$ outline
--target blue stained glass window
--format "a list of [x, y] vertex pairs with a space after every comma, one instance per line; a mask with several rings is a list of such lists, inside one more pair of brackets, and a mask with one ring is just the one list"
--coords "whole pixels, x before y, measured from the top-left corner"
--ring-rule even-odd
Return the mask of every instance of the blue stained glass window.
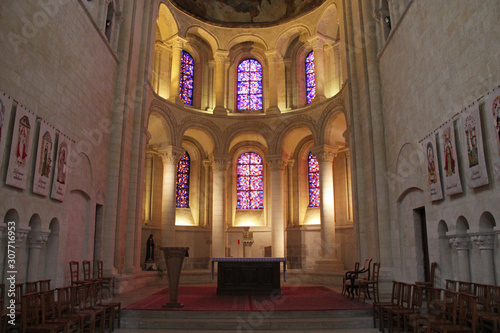
[[317, 159], [314, 154], [310, 151], [308, 158], [308, 167], [309, 189], [309, 207], [320, 207], [320, 185], [319, 168], [319, 164]]
[[189, 185], [190, 163], [190, 156], [186, 151], [180, 160], [177, 166], [176, 194], [176, 208], [189, 208]]
[[244, 111], [258, 111], [262, 110], [263, 90], [262, 79], [263, 79], [261, 63], [254, 59], [245, 59], [238, 65], [237, 74], [237, 110]]
[[181, 63], [180, 76], [179, 93], [179, 97], [183, 100], [186, 105], [193, 105], [193, 95], [194, 73], [194, 60], [190, 54], [182, 50]]
[[238, 158], [237, 167], [237, 209], [263, 209], [263, 162], [261, 156], [256, 153], [248, 152], [243, 154]]
[[305, 62], [306, 82], [306, 100], [308, 104], [310, 104], [316, 96], [316, 89], [315, 74], [314, 57], [314, 53], [315, 52], [311, 51], [306, 58]]

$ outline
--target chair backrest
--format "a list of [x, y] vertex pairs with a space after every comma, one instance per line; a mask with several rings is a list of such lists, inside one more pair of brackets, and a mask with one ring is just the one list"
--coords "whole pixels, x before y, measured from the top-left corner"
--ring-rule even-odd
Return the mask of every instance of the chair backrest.
[[437, 264], [436, 262], [432, 262], [430, 268], [430, 286], [433, 287], [435, 286], [435, 272]]
[[457, 291], [457, 289], [458, 281], [452, 280], [450, 280], [446, 279], [445, 289], [447, 290], [456, 291]]
[[476, 328], [477, 324], [477, 304], [475, 295], [465, 294], [459, 294], [459, 314], [458, 323], [460, 327], [465, 328], [471, 328], [473, 332], [477, 332]]
[[488, 304], [488, 286], [484, 284], [478, 284], [474, 283], [473, 286], [474, 290], [473, 294], [477, 297], [477, 304], [480, 308], [481, 309], [485, 309], [485, 311]]
[[428, 287], [427, 289], [426, 287], [427, 295], [427, 313], [437, 315], [441, 313], [442, 313], [443, 309], [442, 310], [443, 303], [441, 298], [442, 290], [443, 289], [432, 287]]
[[458, 293], [454, 291], [450, 290], [446, 290], [444, 291], [443, 300], [443, 319], [445, 319], [449, 321], [453, 324], [457, 323], [457, 312]]
[[[369, 258], [365, 260], [364, 265], [358, 272], [359, 274], [363, 274], [365, 275], [364, 278], [368, 280], [370, 279], [371, 267], [372, 258]], [[361, 278], [359, 275], [357, 276], [360, 278]]]
[[84, 309], [84, 292], [83, 285], [81, 284], [77, 284], [73, 286], [71, 286], [70, 293], [70, 307], [73, 309], [79, 310]]
[[55, 319], [58, 315], [56, 311], [55, 292], [55, 290], [49, 290], [40, 293], [41, 303], [41, 323], [43, 324], [48, 320]]
[[373, 264], [373, 270], [372, 279], [371, 281], [373, 284], [374, 299], [373, 299], [375, 303], [379, 303], [380, 302], [379, 297], [378, 286], [379, 274], [380, 268], [380, 264], [381, 263], [377, 262]]
[[82, 261], [83, 272], [84, 276], [84, 280], [90, 280], [91, 278], [91, 272], [90, 265], [90, 261]]
[[413, 310], [418, 310], [422, 308], [423, 300], [423, 288], [417, 285], [412, 285], [413, 292], [412, 293], [412, 297], [411, 304], [410, 308]]
[[47, 280], [40, 280], [39, 283], [39, 289], [42, 293], [42, 291], [46, 291], [52, 289], [50, 288], [51, 280], [49, 279]]
[[400, 305], [401, 297], [402, 282], [397, 281], [393, 281], [392, 291], [391, 296], [391, 303], [395, 305]]
[[404, 308], [410, 308], [411, 304], [412, 296], [412, 285], [407, 283], [402, 283], [401, 290], [401, 295], [400, 306]]
[[79, 281], [80, 281], [79, 268], [79, 262], [75, 261], [70, 261], [69, 264], [70, 268], [71, 282], [72, 285]]
[[24, 283], [16, 283], [15, 286], [15, 295], [16, 309], [21, 309], [22, 307], [22, 303], [24, 294], [25, 294], [23, 290], [24, 288]]
[[101, 260], [97, 260], [97, 265], [98, 271], [97, 278], [99, 279], [103, 277], [103, 261]]
[[488, 311], [491, 312], [499, 313], [500, 311], [500, 286], [490, 285], [488, 285], [487, 297], [488, 299]]
[[26, 285], [25, 292], [26, 290], [26, 294], [31, 293], [37, 293], [38, 291], [38, 281], [34, 281], [32, 282], [26, 282], [25, 287]]
[[22, 300], [22, 327], [28, 327], [34, 325], [40, 324], [40, 299], [38, 293], [31, 293], [23, 295]]
[[459, 281], [458, 282], [458, 292], [461, 293], [472, 294], [472, 284], [471, 282]]
[[70, 287], [61, 287], [63, 288], [58, 288], [56, 289], [57, 297], [57, 304], [56, 302], [57, 308], [57, 312], [58, 316], [60, 316], [65, 313], [70, 309]]

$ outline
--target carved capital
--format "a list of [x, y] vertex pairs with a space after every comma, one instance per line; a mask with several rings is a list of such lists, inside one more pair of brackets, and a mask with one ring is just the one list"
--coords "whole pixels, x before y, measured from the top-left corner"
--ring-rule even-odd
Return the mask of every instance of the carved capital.
[[320, 146], [314, 147], [310, 150], [316, 157], [319, 163], [320, 162], [326, 162], [333, 163], [334, 158], [335, 158], [339, 148], [326, 145], [322, 145], [324, 146]]
[[450, 244], [456, 248], [458, 250], [467, 250], [469, 249], [470, 239], [468, 236], [452, 236], [454, 237], [450, 237]]
[[288, 161], [287, 165], [289, 169], [292, 169], [295, 163], [295, 159], [290, 158]]
[[486, 234], [482, 234], [484, 235], [472, 235], [471, 238], [473, 242], [477, 245], [480, 250], [492, 250], [494, 249], [494, 245], [495, 239], [494, 235]]
[[265, 54], [266, 57], [268, 62], [276, 62], [278, 59], [278, 52], [275, 50], [271, 51], [266, 51]]
[[182, 50], [187, 42], [185, 39], [178, 36], [175, 36], [170, 42], [174, 50]]
[[284, 170], [287, 164], [287, 161], [285, 157], [281, 154], [277, 154], [273, 155], [268, 155], [267, 158], [267, 163], [271, 170], [276, 171], [280, 170]]
[[213, 170], [217, 172], [223, 171], [224, 173], [229, 168], [230, 162], [229, 164], [229, 159], [227, 156], [223, 155], [212, 155], [211, 158], [211, 162]]
[[321, 50], [323, 50], [323, 46], [325, 45], [325, 40], [319, 36], [315, 36], [311, 38], [308, 41], [314, 51]]
[[215, 62], [220, 64], [220, 63], [224, 64], [226, 62], [229, 55], [229, 52], [225, 50], [217, 50], [215, 54]]
[[163, 148], [158, 150], [158, 154], [162, 159], [164, 165], [170, 164], [171, 165], [177, 165], [180, 159], [183, 155], [185, 152], [185, 150], [179, 147], [173, 146], [168, 146], [170, 147]]
[[28, 236], [29, 242], [29, 244], [31, 248], [41, 248], [48, 240], [48, 238], [50, 233], [49, 232], [41, 231], [35, 231], [37, 232], [31, 231]]

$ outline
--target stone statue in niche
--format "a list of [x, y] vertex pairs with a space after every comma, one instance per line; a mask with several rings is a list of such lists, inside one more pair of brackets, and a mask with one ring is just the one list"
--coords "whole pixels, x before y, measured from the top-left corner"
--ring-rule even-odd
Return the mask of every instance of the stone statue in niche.
[[147, 248], [146, 249], [146, 261], [154, 261], [154, 254], [155, 244], [153, 236], [153, 234], [150, 234], [146, 244]]

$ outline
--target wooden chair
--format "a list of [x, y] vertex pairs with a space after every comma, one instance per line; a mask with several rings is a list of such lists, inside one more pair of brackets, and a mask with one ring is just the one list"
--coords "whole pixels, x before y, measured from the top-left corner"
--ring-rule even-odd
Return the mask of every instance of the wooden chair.
[[459, 294], [458, 301], [459, 305], [458, 314], [458, 321], [454, 324], [431, 324], [431, 332], [454, 333], [477, 333], [477, 304], [475, 295], [465, 294]]
[[71, 286], [85, 283], [85, 281], [80, 279], [80, 273], [79, 266], [79, 262], [75, 261], [70, 261], [69, 264], [70, 268], [71, 282]]
[[344, 275], [343, 279], [342, 290], [341, 294], [344, 295], [345, 295], [346, 291], [346, 282], [348, 273], [351, 272], [358, 271], [360, 263], [359, 262], [355, 262], [354, 269], [353, 271], [347, 271]]
[[[70, 301], [70, 291], [71, 291], [70, 287], [65, 287], [56, 289], [57, 297], [56, 305], [57, 315], [58, 318], [74, 320], [77, 323], [79, 332], [89, 332], [93, 333], [95, 329], [95, 321], [91, 314], [85, 313], [78, 313], [78, 309], [73, 308]], [[71, 288], [79, 288], [75, 286]]]
[[399, 313], [405, 312], [411, 310], [412, 302], [413, 284], [403, 283], [402, 285], [400, 305], [395, 307], [394, 306], [388, 307], [382, 307], [382, 312], [383, 320], [388, 322], [388, 326], [389, 332], [393, 332], [393, 320], [395, 316], [400, 317]]
[[446, 290], [457, 291], [458, 281], [446, 279], [445, 282], [445, 288]]
[[402, 330], [407, 331], [409, 326], [410, 316], [416, 315], [420, 314], [422, 310], [423, 298], [424, 289], [421, 287], [416, 285], [412, 285], [412, 295], [410, 305], [406, 308], [397, 308], [389, 309], [389, 318], [390, 322], [389, 327], [389, 332], [393, 332], [393, 328], [397, 326], [397, 332], [401, 332], [401, 328]]
[[41, 324], [62, 324], [66, 325], [65, 331], [69, 333], [75, 333], [79, 332], [78, 321], [72, 318], [63, 318], [58, 316], [56, 309], [55, 294], [55, 290], [49, 290], [40, 292], [41, 304]]
[[50, 286], [51, 282], [51, 280], [49, 279], [45, 280], [40, 280], [39, 283], [39, 289], [41, 292], [51, 290]]
[[31, 332], [36, 333], [48, 332], [49, 333], [57, 333], [62, 332], [66, 333], [66, 324], [62, 323], [48, 323], [42, 324], [40, 316], [41, 310], [40, 297], [38, 293], [32, 293], [23, 295], [22, 308], [22, 332], [27, 333]]
[[113, 298], [114, 296], [114, 284], [115, 278], [113, 277], [107, 277], [103, 276], [103, 264], [102, 260], [97, 260], [98, 273], [97, 278], [102, 281], [102, 287], [108, 290], [108, 294], [111, 294]]
[[439, 319], [443, 311], [443, 302], [441, 298], [442, 289], [433, 287], [426, 287], [426, 309], [425, 313], [421, 313], [408, 316], [409, 323], [412, 328], [414, 333], [421, 332], [423, 328], [426, 330], [428, 321], [430, 321]]
[[83, 272], [84, 276], [84, 281], [89, 282], [94, 282], [99, 280], [97, 277], [97, 279], [92, 277], [91, 265], [90, 261], [82, 261]]
[[369, 258], [365, 260], [364, 266], [360, 270], [356, 271], [351, 271], [346, 273], [346, 282], [345, 280], [346, 290], [347, 294], [354, 298], [355, 291], [358, 294], [361, 280], [370, 280], [371, 264], [372, 260], [373, 259]]
[[473, 283], [469, 282], [462, 281], [458, 281], [458, 291], [459, 293], [472, 294], [473, 292]]
[[95, 330], [101, 333], [105, 333], [105, 327], [106, 323], [109, 319], [106, 309], [102, 307], [96, 306], [94, 301], [93, 294], [94, 283], [90, 283], [82, 285], [82, 293], [77, 296], [81, 297], [79, 302], [80, 306], [80, 312], [86, 313], [90, 313], [95, 319]]
[[370, 289], [371, 289], [374, 296], [373, 301], [375, 302], [379, 302], [378, 284], [380, 267], [380, 262], [375, 262], [377, 263], [374, 263], [372, 268], [373, 270], [372, 274], [372, 278], [368, 280], [361, 280], [360, 283], [360, 291], [358, 295], [358, 300], [361, 293], [362, 291], [364, 295], [363, 302], [367, 301], [366, 300], [366, 295], [370, 299], [371, 299], [370, 294]]
[[373, 327], [376, 328], [376, 320], [379, 320], [380, 331], [384, 331], [384, 324], [382, 314], [382, 307], [394, 307], [399, 306], [401, 297], [401, 289], [402, 283], [397, 281], [393, 281], [392, 288], [391, 297], [390, 301], [384, 302], [376, 302], [374, 298], [373, 307]]
[[37, 293], [39, 291], [38, 288], [38, 281], [35, 281], [31, 282], [26, 282], [25, 287], [25, 292], [26, 294], [31, 293]]
[[108, 326], [112, 332], [114, 329], [114, 324], [116, 319], [118, 328], [122, 325], [120, 324], [121, 320], [121, 302], [113, 302], [103, 301], [102, 285], [102, 281], [96, 281], [93, 285], [93, 289], [94, 307], [101, 307], [105, 309], [107, 315], [106, 319], [109, 325]]
[[442, 309], [441, 313], [437, 316], [428, 320], [427, 323], [427, 332], [433, 332], [434, 327], [439, 329], [457, 324], [458, 304], [458, 298], [459, 294], [457, 292], [450, 290], [444, 290], [443, 294]]
[[421, 287], [424, 288], [424, 297], [426, 297], [427, 296], [425, 290], [425, 289], [430, 287], [434, 287], [435, 283], [435, 272], [437, 264], [436, 262], [432, 262], [430, 266], [429, 279], [428, 281], [416, 281], [415, 283], [416, 285]]
[[491, 332], [500, 333], [500, 286], [487, 285], [487, 302], [482, 311], [478, 312], [478, 320], [479, 330], [482, 332]]

